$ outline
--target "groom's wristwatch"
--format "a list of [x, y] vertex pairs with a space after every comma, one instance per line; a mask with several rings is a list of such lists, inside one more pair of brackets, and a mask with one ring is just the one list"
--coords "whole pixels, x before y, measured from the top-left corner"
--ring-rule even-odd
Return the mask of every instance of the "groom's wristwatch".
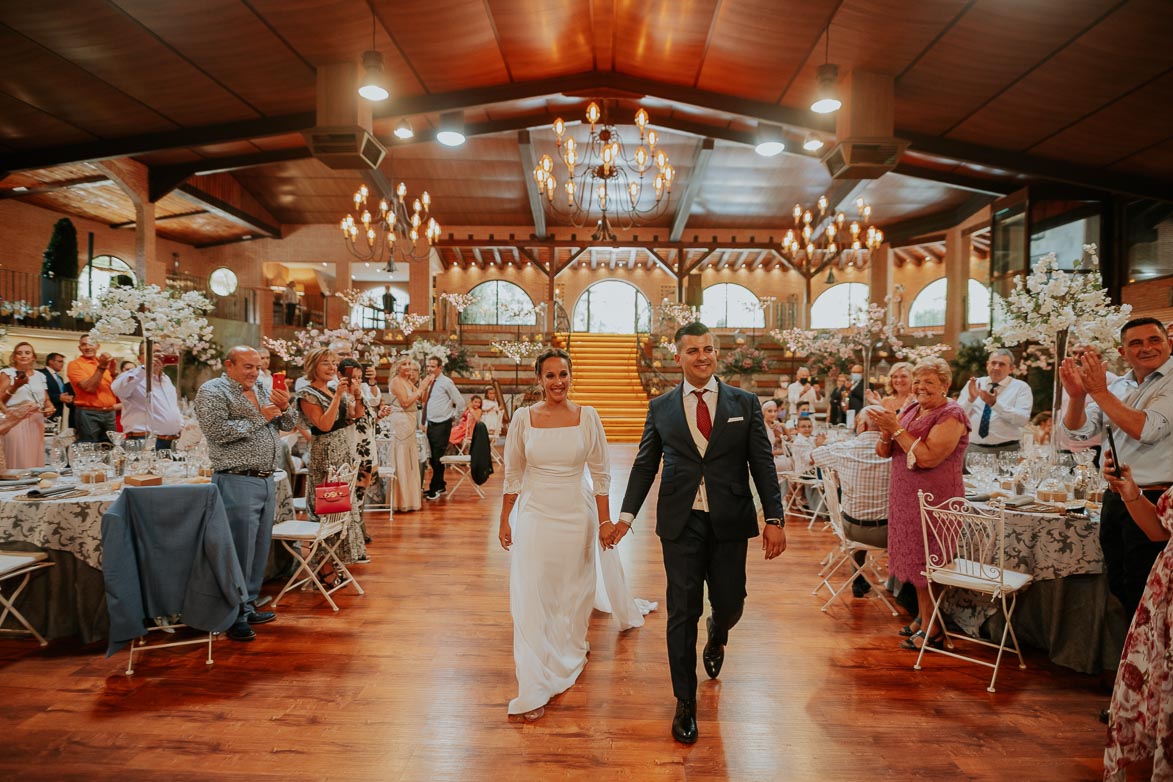
[[785, 528], [785, 523], [783, 519], [775, 518], [765, 518], [765, 524], [771, 526], [775, 526], [779, 528]]

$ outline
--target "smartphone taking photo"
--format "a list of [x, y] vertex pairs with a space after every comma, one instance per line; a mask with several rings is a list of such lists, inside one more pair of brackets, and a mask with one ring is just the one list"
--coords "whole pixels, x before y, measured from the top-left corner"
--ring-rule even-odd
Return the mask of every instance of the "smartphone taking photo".
[[1121, 463], [1118, 456], [1113, 434], [1112, 430], [1110, 426], [1105, 426], [1110, 451], [1113, 463], [1113, 472], [1118, 479], [1122, 476], [1121, 469]]

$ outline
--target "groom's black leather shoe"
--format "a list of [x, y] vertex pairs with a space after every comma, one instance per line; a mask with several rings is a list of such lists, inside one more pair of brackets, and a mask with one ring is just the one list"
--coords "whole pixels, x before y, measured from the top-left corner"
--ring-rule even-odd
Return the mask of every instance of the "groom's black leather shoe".
[[714, 624], [712, 617], [708, 617], [707, 624], [708, 640], [702, 652], [702, 658], [705, 670], [709, 677], [714, 679], [718, 677], [723, 664], [724, 656], [724, 645], [715, 643], [713, 639]]
[[672, 735], [679, 742], [691, 744], [696, 742], [699, 734], [695, 717], [695, 699], [678, 699], [675, 715], [672, 724]]

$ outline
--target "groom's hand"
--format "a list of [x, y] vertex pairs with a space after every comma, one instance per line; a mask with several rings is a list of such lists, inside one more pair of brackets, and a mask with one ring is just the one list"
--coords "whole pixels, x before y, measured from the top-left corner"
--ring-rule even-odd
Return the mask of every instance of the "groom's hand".
[[613, 547], [614, 543], [615, 529], [615, 525], [609, 521], [605, 521], [599, 525], [599, 538], [600, 544], [603, 549], [609, 549]]
[[765, 553], [765, 559], [768, 560], [778, 557], [786, 548], [786, 536], [783, 528], [771, 525], [766, 525], [763, 533], [762, 544], [762, 548]]

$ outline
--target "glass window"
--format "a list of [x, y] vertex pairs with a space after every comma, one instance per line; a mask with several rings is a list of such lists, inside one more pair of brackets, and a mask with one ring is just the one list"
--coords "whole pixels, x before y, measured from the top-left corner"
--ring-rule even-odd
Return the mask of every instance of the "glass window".
[[366, 290], [367, 297], [373, 306], [357, 304], [350, 309], [350, 323], [354, 326], [366, 329], [381, 329], [387, 327], [387, 319], [383, 307], [389, 307], [398, 312], [402, 311], [404, 302], [391, 291], [391, 299], [385, 295], [390, 291], [385, 285]]
[[810, 329], [840, 329], [866, 322], [866, 312], [869, 300], [869, 286], [862, 283], [840, 283], [827, 289], [815, 299], [811, 306]]
[[[914, 299], [909, 309], [908, 324], [912, 327], [943, 327], [945, 324], [948, 290], [946, 278], [941, 278], [926, 285]], [[988, 324], [990, 311], [990, 296], [988, 288], [977, 280], [970, 278], [968, 282], [967, 322], [970, 326]]]
[[719, 283], [704, 289], [700, 317], [701, 321], [710, 327], [717, 328], [764, 328], [765, 322], [758, 297], [746, 287], [730, 283]]
[[134, 286], [138, 282], [135, 274], [131, 267], [123, 260], [114, 256], [102, 255], [94, 258], [81, 272], [78, 282], [78, 295], [92, 298], [100, 295], [115, 283], [128, 286]]
[[1153, 201], [1136, 201], [1127, 207], [1128, 283], [1173, 275], [1173, 204]]
[[1100, 215], [1091, 216], [1051, 226], [1032, 234], [1030, 248], [1031, 255], [1030, 262], [1033, 267], [1043, 256], [1054, 253], [1061, 269], [1073, 270], [1084, 257], [1084, 244], [1098, 243], [1100, 235]]
[[600, 333], [632, 334], [646, 332], [650, 330], [650, 308], [648, 300], [640, 290], [629, 283], [616, 280], [605, 280], [589, 286], [579, 298], [574, 308], [573, 330]]
[[502, 280], [492, 280], [477, 285], [469, 292], [475, 299], [460, 315], [460, 322], [467, 325], [473, 324], [490, 325], [536, 325], [535, 305], [529, 295], [518, 285]]

